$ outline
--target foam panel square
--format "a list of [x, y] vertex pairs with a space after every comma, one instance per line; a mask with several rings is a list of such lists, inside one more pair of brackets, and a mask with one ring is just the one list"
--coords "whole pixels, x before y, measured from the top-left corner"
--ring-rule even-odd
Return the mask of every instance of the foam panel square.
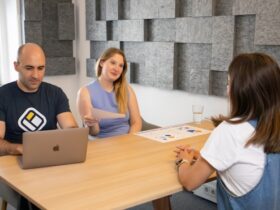
[[75, 74], [75, 58], [71, 57], [47, 57], [46, 62], [46, 75], [50, 76], [55, 75], [64, 75]]
[[59, 3], [58, 6], [57, 11], [58, 9], [58, 36], [59, 40], [74, 40], [75, 38], [75, 34], [74, 15], [74, 5], [71, 3]]

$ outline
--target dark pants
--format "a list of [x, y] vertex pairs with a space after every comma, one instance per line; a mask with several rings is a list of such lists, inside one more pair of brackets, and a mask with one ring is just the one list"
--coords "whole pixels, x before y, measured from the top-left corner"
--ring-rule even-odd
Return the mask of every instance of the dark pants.
[[20, 199], [19, 206], [19, 210], [40, 210], [39, 208], [27, 200], [25, 197], [21, 196]]

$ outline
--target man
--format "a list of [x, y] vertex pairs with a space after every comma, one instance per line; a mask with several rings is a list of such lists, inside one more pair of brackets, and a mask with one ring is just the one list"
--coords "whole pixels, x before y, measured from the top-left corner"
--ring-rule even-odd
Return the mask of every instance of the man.
[[26, 131], [44, 130], [57, 129], [57, 122], [61, 128], [77, 127], [77, 124], [70, 110], [67, 97], [61, 89], [53, 85], [43, 82], [42, 82], [45, 72], [45, 65], [46, 61], [44, 53], [41, 47], [33, 43], [28, 43], [21, 46], [18, 51], [18, 58], [14, 65], [15, 69], [18, 73], [19, 77], [17, 81], [12, 82], [0, 87], [0, 155], [18, 155], [22, 154], [22, 133]]
[[21, 46], [18, 50], [18, 57], [16, 62], [14, 62], [14, 67], [18, 74], [18, 80], [7, 84], [0, 87], [0, 155], [21, 155], [23, 151], [22, 142], [22, 133], [26, 131], [46, 130], [55, 129], [57, 128], [57, 123], [62, 129], [67, 128], [78, 127], [76, 122], [70, 110], [68, 100], [64, 92], [60, 88], [42, 81], [45, 73], [45, 68], [46, 62], [45, 55], [42, 49], [39, 45], [32, 43], [28, 43]]

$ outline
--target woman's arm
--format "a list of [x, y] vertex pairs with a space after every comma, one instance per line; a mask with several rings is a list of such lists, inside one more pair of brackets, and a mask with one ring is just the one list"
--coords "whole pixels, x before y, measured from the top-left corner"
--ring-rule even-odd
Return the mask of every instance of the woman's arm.
[[86, 87], [82, 87], [78, 92], [77, 97], [77, 107], [82, 120], [85, 125], [89, 127], [89, 134], [94, 136], [98, 134], [100, 132], [100, 128], [98, 122], [98, 120], [94, 119], [92, 115], [92, 108], [91, 99], [87, 88]]
[[205, 159], [200, 156], [199, 152], [187, 146], [186, 147], [178, 146], [176, 150], [174, 151], [177, 153], [176, 158], [177, 156], [177, 160], [187, 160], [180, 164], [179, 163], [178, 170], [178, 174], [180, 183], [188, 190], [191, 191], [197, 188], [202, 185], [215, 170]]
[[142, 122], [138, 105], [137, 99], [135, 94], [133, 90], [129, 85], [128, 87], [129, 95], [128, 104], [128, 108], [130, 116], [130, 128], [129, 133], [132, 133], [140, 131], [142, 127]]

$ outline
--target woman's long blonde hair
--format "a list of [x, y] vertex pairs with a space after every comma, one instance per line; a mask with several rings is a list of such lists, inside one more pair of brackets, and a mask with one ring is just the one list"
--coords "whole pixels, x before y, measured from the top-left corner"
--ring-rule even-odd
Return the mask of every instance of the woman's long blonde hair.
[[100, 63], [105, 61], [107, 60], [116, 54], [118, 54], [122, 56], [124, 61], [123, 70], [119, 78], [113, 83], [114, 87], [114, 91], [116, 95], [116, 99], [118, 107], [119, 113], [126, 113], [128, 108], [128, 90], [126, 78], [125, 73], [126, 75], [127, 69], [127, 63], [125, 55], [123, 51], [117, 48], [107, 48], [109, 49], [105, 50], [98, 60], [96, 64], [95, 69], [97, 77], [100, 77], [102, 70]]

